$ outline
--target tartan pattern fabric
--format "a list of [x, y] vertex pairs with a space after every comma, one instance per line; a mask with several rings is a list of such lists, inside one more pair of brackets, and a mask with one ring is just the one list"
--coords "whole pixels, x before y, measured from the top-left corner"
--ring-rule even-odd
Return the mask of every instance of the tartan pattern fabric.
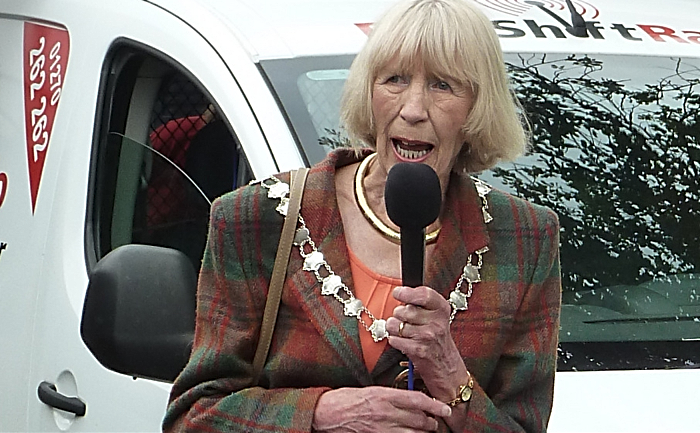
[[[217, 200], [212, 207], [209, 238], [200, 275], [195, 339], [190, 361], [175, 382], [163, 426], [165, 431], [310, 432], [315, 404], [322, 393], [330, 388], [378, 385], [391, 386], [405, 356], [388, 345], [371, 373], [363, 362], [357, 319], [342, 315], [342, 305], [331, 297], [322, 296], [315, 277], [302, 269], [302, 260], [295, 248], [292, 252], [277, 323], [269, 355], [259, 385], [251, 388], [252, 361], [260, 330], [264, 305], [283, 219], [274, 209], [278, 201], [267, 198], [267, 190], [257, 184], [236, 190]], [[484, 255], [482, 282], [475, 285], [468, 311], [459, 312], [451, 326], [452, 335], [476, 383], [464, 432], [545, 432], [552, 402], [559, 324], [560, 290], [558, 218], [552, 211], [496, 190], [489, 193], [489, 210], [495, 220], [487, 225], [483, 222], [480, 199], [471, 178], [453, 174], [444, 209], [441, 233], [425, 272], [425, 283], [447, 296], [455, 285], [469, 254], [488, 244], [490, 251]], [[310, 171], [301, 210], [312, 237], [335, 271], [352, 290], [352, 279], [342, 222], [336, 201], [334, 177], [335, 168], [358, 160], [351, 149], [336, 150]], [[287, 183], [288, 173], [278, 177]]]

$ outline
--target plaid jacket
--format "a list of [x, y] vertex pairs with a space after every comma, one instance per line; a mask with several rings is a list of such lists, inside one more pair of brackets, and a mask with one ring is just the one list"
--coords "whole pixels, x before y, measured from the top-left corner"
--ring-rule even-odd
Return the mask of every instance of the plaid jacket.
[[[373, 371], [368, 371], [363, 361], [357, 319], [343, 315], [341, 304], [331, 297], [322, 296], [314, 275], [303, 270], [297, 248], [293, 249], [269, 357], [258, 386], [251, 387], [252, 363], [283, 218], [275, 210], [278, 200], [267, 198], [267, 190], [257, 184], [236, 190], [216, 201], [212, 208], [209, 237], [199, 280], [195, 338], [190, 360], [174, 384], [163, 426], [166, 431], [310, 432], [315, 404], [320, 395], [329, 388], [381, 385], [391, 386], [405, 356], [388, 345]], [[425, 283], [447, 296], [454, 287], [469, 254], [488, 244], [490, 251], [483, 255], [482, 282], [475, 284], [468, 311], [459, 312], [451, 326], [452, 335], [476, 383], [464, 431], [485, 432], [545, 432], [552, 404], [560, 305], [560, 281], [557, 216], [551, 211], [495, 190], [488, 195], [488, 208], [495, 220], [484, 225], [479, 198], [472, 180], [465, 176], [452, 175], [441, 230], [432, 261], [426, 264]], [[357, 160], [349, 150], [336, 151], [310, 171], [301, 210], [314, 241], [334, 270], [352, 290], [352, 279], [341, 218], [336, 201], [334, 178], [335, 168]], [[288, 173], [278, 177], [288, 183]]]

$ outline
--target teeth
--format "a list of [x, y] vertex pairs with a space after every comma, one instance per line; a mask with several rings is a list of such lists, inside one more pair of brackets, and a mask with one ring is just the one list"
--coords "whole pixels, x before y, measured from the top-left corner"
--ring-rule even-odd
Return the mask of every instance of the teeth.
[[[397, 151], [400, 156], [407, 159], [418, 159], [423, 157], [429, 153], [429, 150], [407, 150], [400, 146], [396, 146]], [[401, 143], [405, 145], [407, 143]]]

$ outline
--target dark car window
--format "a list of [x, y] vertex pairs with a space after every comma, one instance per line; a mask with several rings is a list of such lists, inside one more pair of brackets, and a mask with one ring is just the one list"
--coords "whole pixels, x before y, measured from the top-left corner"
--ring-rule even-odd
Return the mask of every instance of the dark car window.
[[102, 115], [94, 152], [92, 204], [88, 221], [88, 238], [93, 240], [96, 261], [121, 245], [136, 243], [173, 248], [185, 253], [195, 269], [199, 269], [205, 244], [210, 204], [215, 198], [251, 180], [251, 173], [245, 156], [226, 119], [218, 113], [215, 102], [201, 83], [185, 68], [173, 60], [133, 43], [125, 42], [114, 47], [106, 58], [104, 79], [102, 84], [104, 96], [99, 109]]

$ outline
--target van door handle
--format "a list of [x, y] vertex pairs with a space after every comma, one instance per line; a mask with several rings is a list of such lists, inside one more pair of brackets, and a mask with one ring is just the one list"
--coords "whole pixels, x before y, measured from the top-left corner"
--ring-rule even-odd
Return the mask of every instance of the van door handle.
[[40, 383], [37, 392], [40, 401], [47, 405], [57, 409], [72, 413], [79, 417], [85, 416], [86, 411], [86, 404], [80, 399], [76, 397], [68, 397], [58, 392], [55, 385], [48, 382], [44, 381]]

